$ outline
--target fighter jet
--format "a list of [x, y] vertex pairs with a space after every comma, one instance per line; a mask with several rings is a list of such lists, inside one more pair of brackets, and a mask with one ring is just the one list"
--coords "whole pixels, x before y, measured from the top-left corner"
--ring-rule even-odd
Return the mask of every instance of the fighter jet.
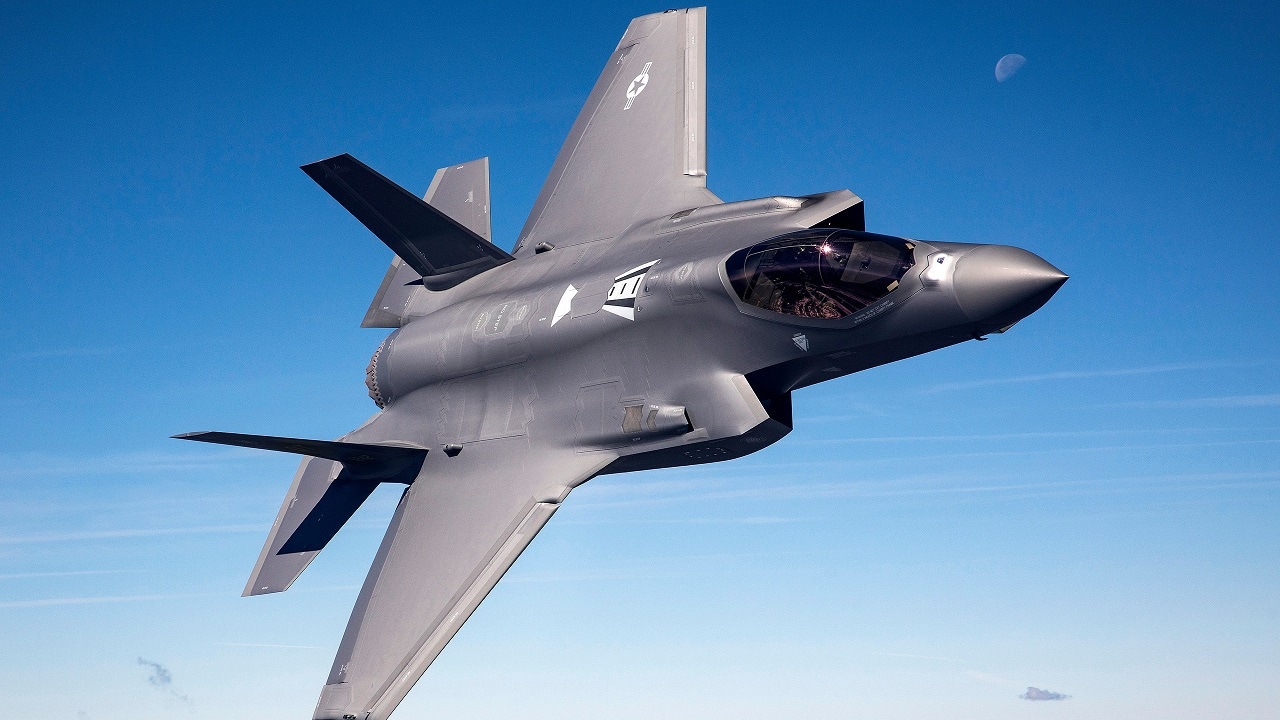
[[783, 438], [792, 428], [792, 392], [823, 381], [1004, 331], [1046, 303], [1068, 277], [1038, 256], [1016, 247], [927, 241], [866, 232], [862, 199], [847, 191], [724, 202], [706, 188], [704, 7], [641, 16], [628, 25], [568, 135], [511, 253], [491, 243], [487, 158], [439, 169], [422, 200], [345, 153], [301, 168], [395, 254], [362, 325], [395, 329], [376, 348], [366, 370], [367, 390], [380, 411], [360, 427], [333, 441], [213, 432], [188, 433], [179, 438], [295, 453], [304, 457], [243, 593], [255, 595], [285, 591], [381, 482], [406, 486], [354, 608], [313, 717], [317, 720], [382, 720], [389, 715], [574, 488], [599, 475], [726, 461], [753, 453]]

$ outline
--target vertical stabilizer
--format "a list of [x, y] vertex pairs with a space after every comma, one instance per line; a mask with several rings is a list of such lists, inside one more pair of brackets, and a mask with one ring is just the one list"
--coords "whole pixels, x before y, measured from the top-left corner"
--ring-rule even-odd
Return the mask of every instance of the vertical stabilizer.
[[489, 159], [485, 157], [473, 161], [438, 169], [424, 197], [425, 201], [468, 229], [490, 242], [492, 238], [489, 210]]
[[[492, 242], [492, 236], [489, 206], [489, 166], [488, 157], [438, 169], [424, 197], [424, 201], [487, 241]], [[424, 291], [420, 275], [396, 256], [393, 260], [361, 324], [362, 327], [396, 328], [402, 325], [405, 312], [414, 294]]]

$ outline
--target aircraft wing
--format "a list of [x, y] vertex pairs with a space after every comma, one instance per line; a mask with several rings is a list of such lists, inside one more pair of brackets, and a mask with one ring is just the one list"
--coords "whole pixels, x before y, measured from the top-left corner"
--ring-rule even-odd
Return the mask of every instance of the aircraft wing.
[[615, 236], [635, 222], [721, 201], [706, 189], [705, 135], [705, 8], [692, 8], [643, 16], [633, 20], [605, 67], [571, 129], [521, 233], [515, 252], [517, 257], [533, 253], [538, 243], [573, 244]]
[[537, 447], [526, 435], [468, 443], [456, 458], [431, 452], [420, 477], [404, 492], [356, 604], [316, 710], [315, 719], [333, 720], [354, 717], [364, 720], [381, 720], [389, 715], [557, 508], [570, 489], [598, 472], [614, 456]]

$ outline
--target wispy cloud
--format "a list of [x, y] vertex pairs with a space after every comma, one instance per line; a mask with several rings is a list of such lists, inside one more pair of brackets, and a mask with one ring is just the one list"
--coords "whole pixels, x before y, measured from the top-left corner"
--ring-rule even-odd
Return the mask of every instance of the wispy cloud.
[[46, 607], [53, 606], [93, 604], [138, 602], [189, 598], [198, 597], [208, 597], [208, 594], [155, 594], [149, 595], [114, 596], [98, 596], [47, 598], [0, 602], [0, 608]]
[[920, 393], [931, 393], [947, 391], [962, 390], [1001, 385], [1030, 383], [1065, 380], [1104, 378], [1155, 374], [1244, 365], [1248, 363], [1205, 362], [1192, 363], [1163, 364], [1129, 368], [1063, 371], [1002, 378], [990, 378], [965, 382], [943, 383], [922, 389]]
[[705, 578], [713, 574], [728, 572], [743, 562], [755, 562], [765, 558], [791, 558], [798, 561], [810, 555], [806, 552], [777, 552], [720, 553], [689, 555], [666, 555], [647, 558], [621, 566], [574, 571], [542, 572], [530, 572], [518, 569], [514, 570], [504, 578], [503, 582], [518, 583], [547, 583], [620, 580], [628, 582], [691, 577]]
[[247, 643], [222, 642], [215, 645], [226, 647], [254, 648], [277, 649], [291, 649], [320, 650], [325, 648], [318, 646], [295, 645], [283, 644]]
[[1059, 701], [1069, 699], [1071, 696], [1051, 691], [1029, 686], [1024, 694], [1018, 696], [1022, 699], [1033, 701]]
[[30, 572], [16, 573], [0, 573], [0, 580], [61, 577], [105, 575], [131, 573], [137, 571], [123, 570], [81, 570], [77, 571]]
[[1025, 498], [1056, 495], [1113, 494], [1170, 490], [1177, 491], [1272, 486], [1280, 482], [1280, 471], [1230, 472], [1166, 474], [1143, 476], [1093, 477], [1064, 480], [1021, 480], [1012, 478], [1003, 482], [994, 477], [976, 477], [960, 473], [905, 476], [885, 481], [778, 483], [768, 482], [768, 476], [760, 478], [760, 484], [743, 487], [744, 478], [735, 478], [730, 481], [693, 483], [683, 490], [670, 489], [666, 492], [655, 492], [638, 482], [628, 494], [615, 493], [606, 498], [577, 502], [573, 506], [587, 512], [622, 507], [651, 506], [740, 499], [767, 499], [781, 501], [845, 498], [871, 499], [920, 496], [1005, 495]]
[[28, 360], [79, 357], [97, 357], [115, 354], [130, 349], [129, 346], [115, 345], [117, 346], [70, 346], [27, 351], [7, 354], [6, 359], [13, 361], [23, 361]]
[[310, 587], [302, 587], [294, 586], [289, 589], [292, 594], [303, 593], [330, 592], [341, 592], [357, 590], [361, 589], [361, 585], [352, 584], [354, 585], [334, 585]]
[[139, 665], [150, 668], [150, 674], [147, 680], [148, 684], [170, 695], [185, 704], [190, 704], [191, 700], [187, 695], [181, 692], [174, 686], [172, 676], [169, 670], [159, 663], [139, 657], [137, 661]]
[[[707, 517], [679, 518], [681, 517], [637, 519], [627, 522], [634, 525], [769, 525], [801, 522], [802, 518], [792, 517], [770, 516], [731, 517]], [[608, 520], [570, 520], [559, 523], [565, 525], [592, 525], [604, 523], [617, 524], [615, 519]]]
[[100, 539], [130, 538], [181, 535], [238, 533], [249, 532], [263, 532], [265, 525], [249, 524], [247, 525], [223, 525], [168, 528], [123, 529], [42, 534], [23, 536], [0, 536], [0, 546], [18, 544], [49, 543]]
[[30, 453], [0, 453], [0, 478], [12, 478], [183, 471], [195, 469], [212, 468], [259, 459], [267, 455], [266, 451], [238, 448], [200, 452], [144, 452], [109, 454], [76, 458]]
[[1138, 401], [1111, 404], [1110, 407], [1166, 408], [1247, 408], [1280, 406], [1280, 394], [1254, 394], [1178, 399]]
[[949, 657], [918, 654], [889, 652], [873, 651], [866, 651], [867, 654], [886, 657], [890, 657], [910, 659], [919, 659], [949, 662], [960, 662], [960, 659]]
[[1058, 439], [1136, 435], [1172, 435], [1217, 432], [1237, 430], [1233, 428], [1126, 428], [1121, 429], [1055, 431], [1033, 431], [1009, 433], [877, 436], [845, 437], [825, 439], [807, 439], [787, 440], [790, 445], [866, 444], [900, 442], [961, 442], [1015, 440]]

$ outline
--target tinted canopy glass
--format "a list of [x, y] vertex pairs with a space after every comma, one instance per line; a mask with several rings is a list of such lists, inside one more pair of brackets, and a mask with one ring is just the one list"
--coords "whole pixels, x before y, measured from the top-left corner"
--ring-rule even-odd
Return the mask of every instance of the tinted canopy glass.
[[913, 244], [898, 238], [854, 231], [825, 229], [802, 231], [781, 236], [739, 251], [729, 258], [726, 268], [733, 288], [744, 302], [778, 313], [813, 319], [837, 319], [846, 317], [872, 304], [894, 290], [905, 273], [914, 265]]

